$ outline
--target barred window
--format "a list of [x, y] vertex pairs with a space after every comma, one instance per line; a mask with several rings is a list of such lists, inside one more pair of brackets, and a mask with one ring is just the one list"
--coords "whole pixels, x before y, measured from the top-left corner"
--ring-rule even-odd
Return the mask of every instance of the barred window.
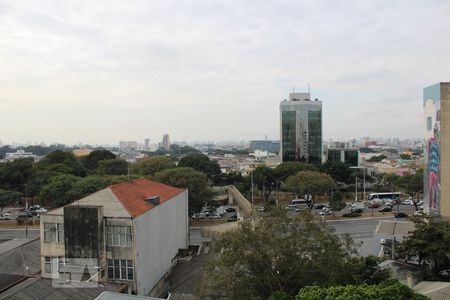
[[108, 278], [112, 279], [133, 280], [134, 276], [133, 260], [110, 260], [109, 258], [108, 263]]
[[44, 223], [44, 242], [51, 243], [51, 242], [58, 243], [64, 243], [64, 224], [62, 223]]
[[131, 227], [129, 226], [107, 226], [107, 246], [117, 246], [128, 247], [132, 246], [132, 238]]

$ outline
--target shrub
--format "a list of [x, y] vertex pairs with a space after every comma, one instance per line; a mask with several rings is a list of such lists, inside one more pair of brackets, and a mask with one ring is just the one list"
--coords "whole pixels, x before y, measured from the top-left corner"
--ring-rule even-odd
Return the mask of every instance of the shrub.
[[345, 217], [360, 217], [361, 215], [361, 213], [358, 213], [353, 212], [349, 213], [346, 213], [341, 216]]

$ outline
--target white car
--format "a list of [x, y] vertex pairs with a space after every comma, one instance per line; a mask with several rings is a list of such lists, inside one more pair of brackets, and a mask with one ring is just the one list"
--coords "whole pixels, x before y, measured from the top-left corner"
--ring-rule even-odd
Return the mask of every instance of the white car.
[[405, 205], [414, 205], [413, 201], [408, 199], [408, 200], [403, 201], [402, 204]]
[[327, 215], [331, 215], [332, 213], [333, 212], [329, 209], [325, 209], [327, 210], [322, 210], [320, 213], [320, 215], [324, 216]]
[[35, 211], [38, 213], [44, 213], [49, 211], [45, 208], [42, 207], [38, 209]]

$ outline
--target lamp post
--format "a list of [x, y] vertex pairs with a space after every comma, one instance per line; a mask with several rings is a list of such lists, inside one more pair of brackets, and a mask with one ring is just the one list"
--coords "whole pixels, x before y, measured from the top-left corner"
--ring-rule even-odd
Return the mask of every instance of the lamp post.
[[[366, 200], [366, 184], [365, 177], [366, 171], [366, 167], [362, 166], [356, 166], [354, 167], [349, 167], [352, 169], [361, 169], [365, 170], [363, 172], [363, 200]], [[356, 179], [356, 184], [355, 184], [357, 187], [357, 176]], [[357, 200], [357, 194], [356, 196], [356, 202]], [[357, 193], [357, 188], [356, 190], [356, 195]]]

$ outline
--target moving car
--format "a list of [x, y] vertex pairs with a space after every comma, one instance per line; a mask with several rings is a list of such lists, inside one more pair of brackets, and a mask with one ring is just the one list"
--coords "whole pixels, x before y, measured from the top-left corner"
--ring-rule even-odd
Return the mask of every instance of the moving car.
[[320, 215], [324, 216], [325, 215], [330, 215], [332, 214], [332, 210], [328, 209], [323, 209], [320, 213]]
[[414, 205], [414, 204], [413, 200], [408, 199], [408, 200], [403, 201], [402, 204], [403, 205]]
[[317, 204], [313, 206], [315, 207], [313, 208], [318, 209], [322, 209], [326, 206], [323, 204]]
[[380, 204], [375, 202], [374, 203], [370, 203], [368, 206], [368, 208], [379, 208], [380, 206]]

